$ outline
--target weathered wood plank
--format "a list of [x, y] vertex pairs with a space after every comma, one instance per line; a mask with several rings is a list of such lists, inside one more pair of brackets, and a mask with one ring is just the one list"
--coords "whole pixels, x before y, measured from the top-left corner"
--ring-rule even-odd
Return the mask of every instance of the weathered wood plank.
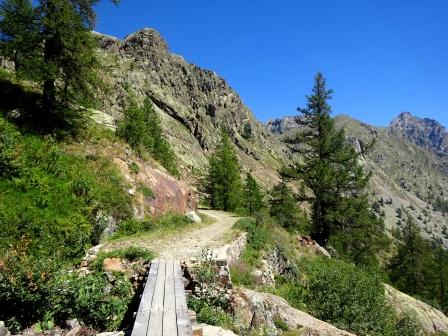
[[131, 336], [145, 336], [147, 332], [148, 325], [150, 316], [150, 310], [152, 302], [156, 279], [157, 277], [158, 267], [159, 263], [158, 260], [154, 260], [151, 264], [150, 270], [148, 276], [139, 307], [134, 324]]
[[175, 281], [175, 290], [176, 306], [176, 310], [181, 310], [186, 311], [188, 310], [186, 302], [186, 298], [185, 291], [180, 263], [179, 261], [176, 261], [174, 265]]
[[163, 336], [163, 312], [164, 296], [165, 284], [166, 264], [166, 260], [161, 259], [163, 260], [159, 260], [159, 265], [157, 277], [154, 292], [154, 296], [152, 302], [150, 313], [150, 317], [148, 327], [147, 335], [152, 336]]
[[175, 310], [176, 306], [175, 295], [175, 289], [174, 266], [174, 262], [173, 260], [169, 260], [166, 264], [165, 288], [164, 299], [164, 311], [171, 310]]
[[177, 335], [180, 336], [192, 336], [192, 326], [188, 315], [186, 311], [182, 310], [176, 310], [177, 324]]

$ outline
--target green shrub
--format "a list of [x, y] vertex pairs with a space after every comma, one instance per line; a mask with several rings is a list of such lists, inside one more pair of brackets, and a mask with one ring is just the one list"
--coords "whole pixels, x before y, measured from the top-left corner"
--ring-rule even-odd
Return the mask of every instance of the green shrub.
[[132, 262], [139, 260], [139, 259], [144, 260], [150, 260], [154, 259], [155, 255], [153, 252], [147, 249], [136, 246], [131, 246], [126, 248], [105, 252], [100, 252], [97, 256], [93, 263], [92, 262], [91, 268], [100, 271], [102, 270], [104, 259], [109, 258], [115, 257], [125, 259]]
[[23, 167], [24, 161], [23, 163], [22, 147], [20, 143], [20, 133], [9, 123], [4, 119], [0, 116], [0, 178], [10, 178], [18, 175]]
[[230, 273], [232, 276], [232, 283], [236, 285], [247, 287], [251, 287], [255, 285], [255, 279], [253, 275], [250, 273], [253, 271], [253, 267], [247, 265], [244, 261], [240, 261], [235, 264], [231, 266], [230, 267]]
[[247, 245], [242, 257], [248, 264], [252, 266], [256, 266], [259, 262], [267, 243], [269, 242], [269, 232], [265, 226], [261, 223], [257, 223], [257, 221], [253, 219], [249, 218], [245, 218], [238, 220], [235, 224], [235, 228], [242, 230], [247, 232]]
[[384, 286], [380, 277], [363, 271], [350, 264], [341, 261], [324, 258], [316, 258], [312, 259], [304, 259], [303, 265], [308, 277], [308, 292], [305, 298], [308, 308], [314, 316], [329, 322], [342, 329], [350, 331], [359, 335], [387, 335], [391, 333], [393, 320], [392, 319], [393, 313], [386, 302]]
[[189, 297], [187, 301], [188, 307], [197, 313], [197, 322], [221, 327], [224, 328], [230, 328], [232, 325], [232, 317], [227, 313], [220, 307], [213, 306], [206, 302], [195, 297]]
[[62, 276], [56, 281], [54, 291], [51, 298], [51, 304], [56, 321], [61, 322], [71, 318], [76, 317], [82, 321], [85, 325], [92, 327], [98, 330], [104, 330], [111, 331], [116, 330], [120, 326], [133, 296], [132, 284], [120, 274], [115, 274], [115, 282], [110, 288], [108, 279], [104, 272], [96, 272], [81, 276], [73, 274]]
[[155, 196], [155, 195], [152, 189], [146, 186], [142, 185], [140, 185], [138, 189], [138, 190], [142, 192], [142, 194], [146, 197], [154, 198]]

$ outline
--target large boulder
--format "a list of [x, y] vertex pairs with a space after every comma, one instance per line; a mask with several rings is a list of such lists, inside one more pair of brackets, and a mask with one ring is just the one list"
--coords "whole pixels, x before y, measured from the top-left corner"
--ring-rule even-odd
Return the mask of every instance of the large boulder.
[[[156, 168], [143, 161], [129, 155], [126, 159], [120, 158], [114, 158], [114, 162], [131, 185], [133, 190], [139, 190], [142, 186], [152, 193], [150, 195], [143, 192], [138, 192], [134, 193], [134, 203], [137, 204], [135, 211], [135, 215], [142, 218], [149, 214], [156, 216], [169, 212], [184, 214], [197, 209], [197, 200], [194, 191], [184, 183], [178, 180], [161, 169]], [[138, 172], [131, 172], [130, 167], [133, 164], [138, 166]]]
[[443, 331], [444, 332], [448, 332], [448, 317], [438, 310], [421, 301], [401, 292], [394, 288], [386, 284], [385, 287], [386, 293], [386, 297], [390, 303], [398, 313], [403, 313], [410, 310], [414, 311], [418, 320], [425, 332], [431, 334]]
[[231, 297], [231, 301], [232, 307], [238, 314], [242, 328], [246, 329], [251, 328], [262, 328], [268, 332], [268, 335], [278, 335], [279, 331], [277, 329], [275, 321], [281, 320], [291, 329], [298, 329], [301, 335], [326, 336], [354, 336], [353, 334], [339, 329], [326, 322], [317, 319], [308, 314], [294, 308], [289, 305], [286, 300], [272, 294], [256, 292], [251, 290], [239, 288], [233, 291]]

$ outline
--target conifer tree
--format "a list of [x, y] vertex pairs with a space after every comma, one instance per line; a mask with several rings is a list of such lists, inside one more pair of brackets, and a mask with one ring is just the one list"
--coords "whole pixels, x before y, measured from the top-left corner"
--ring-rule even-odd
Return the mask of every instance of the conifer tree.
[[253, 215], [259, 212], [264, 206], [263, 193], [260, 187], [254, 178], [251, 173], [247, 173], [244, 185], [243, 192], [242, 200], [243, 206], [247, 211], [249, 215]]
[[99, 64], [96, 53], [96, 44], [91, 31], [95, 23], [95, 13], [93, 8], [100, 0], [38, 0], [33, 8], [32, 1], [20, 0], [2, 0], [1, 4], [0, 33], [2, 45], [1, 51], [2, 55], [13, 59], [18, 69], [32, 79], [40, 83], [42, 87], [42, 100], [41, 113], [37, 119], [44, 127], [57, 126], [62, 122], [66, 126], [72, 126], [81, 115], [82, 108], [89, 107], [93, 104], [94, 94], [100, 86], [96, 70]]
[[432, 264], [432, 253], [427, 242], [420, 236], [420, 229], [408, 214], [405, 226], [399, 232], [399, 236], [400, 240], [396, 256], [391, 261], [388, 268], [391, 281], [401, 290], [412, 295], [417, 295], [425, 296], [426, 287], [432, 282], [433, 277], [430, 271]]
[[210, 207], [227, 211], [235, 211], [241, 202], [241, 189], [240, 168], [236, 154], [226, 130], [221, 130], [221, 139], [214, 153], [210, 156], [209, 161], [208, 173], [206, 178], [205, 187], [205, 191], [207, 195], [207, 199]]
[[[312, 210], [312, 222], [311, 235], [319, 244], [325, 246], [333, 235], [339, 232], [353, 232], [353, 229], [359, 229], [368, 232], [382, 235], [381, 222], [375, 221], [373, 216], [369, 216], [370, 208], [368, 204], [366, 188], [370, 175], [365, 173], [359, 161], [359, 155], [351, 145], [346, 142], [344, 129], [336, 130], [331, 114], [331, 108], [328, 102], [332, 97], [332, 91], [327, 89], [325, 80], [322, 74], [318, 73], [315, 78], [314, 86], [311, 95], [307, 97], [307, 108], [299, 108], [297, 120], [303, 127], [295, 136], [286, 140], [292, 151], [300, 156], [301, 160], [291, 166], [284, 169], [283, 176], [303, 181], [304, 189], [300, 194], [299, 200], [310, 202]], [[358, 247], [353, 240], [351, 245], [346, 247], [354, 250], [349, 253], [356, 256]], [[377, 226], [372, 230], [372, 226]]]
[[298, 207], [297, 202], [294, 197], [292, 190], [288, 186], [283, 179], [280, 183], [273, 187], [270, 193], [270, 198], [269, 202], [270, 206], [270, 215], [277, 220], [280, 225], [288, 229], [295, 230], [299, 229], [301, 225], [305, 220]]

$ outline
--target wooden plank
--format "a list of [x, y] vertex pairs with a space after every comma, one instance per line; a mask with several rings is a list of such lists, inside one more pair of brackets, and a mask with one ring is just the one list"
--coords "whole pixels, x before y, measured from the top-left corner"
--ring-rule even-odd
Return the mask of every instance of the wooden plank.
[[186, 300], [185, 290], [184, 286], [182, 273], [181, 266], [179, 261], [175, 261], [174, 264], [175, 286], [176, 312], [176, 319], [178, 336], [192, 336], [192, 327], [190, 318], [188, 314], [188, 310]]
[[182, 310], [178, 310], [176, 311], [177, 323], [177, 335], [180, 336], [192, 336], [192, 326], [188, 315], [186, 311]]
[[154, 291], [158, 268], [159, 262], [155, 259], [151, 264], [151, 265], [147, 280], [142, 296], [135, 320], [134, 325], [131, 336], [145, 336], [147, 332], [148, 325], [150, 314], [150, 310]]
[[165, 284], [166, 264], [166, 260], [161, 259], [159, 262], [157, 277], [155, 286], [151, 308], [150, 312], [150, 316], [147, 333], [148, 336], [162, 336], [163, 328], [163, 312], [164, 298]]
[[186, 298], [185, 291], [180, 263], [181, 262], [177, 261], [174, 263], [175, 285], [175, 290], [176, 306], [176, 310], [186, 311], [188, 310], [186, 302]]
[[170, 335], [177, 335], [177, 331], [176, 314], [175, 310], [176, 306], [174, 286], [174, 260], [168, 260], [166, 264], [165, 286], [164, 301], [164, 309], [163, 322], [163, 335], [169, 336]]

